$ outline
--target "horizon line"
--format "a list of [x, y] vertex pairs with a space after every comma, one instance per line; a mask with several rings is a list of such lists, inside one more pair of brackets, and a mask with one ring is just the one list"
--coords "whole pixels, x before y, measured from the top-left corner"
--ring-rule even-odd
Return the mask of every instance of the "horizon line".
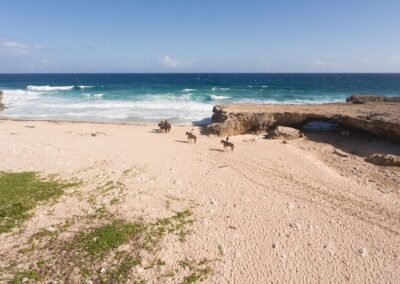
[[156, 74], [157, 75], [180, 75], [184, 74], [188, 75], [193, 74], [233, 74], [231, 75], [240, 74], [362, 74], [374, 74], [378, 75], [380, 74], [384, 75], [387, 74], [400, 74], [400, 70], [399, 72], [30, 72], [0, 72], [0, 75], [58, 75], [81, 74], [94, 74], [92, 75], [99, 74], [117, 74], [148, 75]]

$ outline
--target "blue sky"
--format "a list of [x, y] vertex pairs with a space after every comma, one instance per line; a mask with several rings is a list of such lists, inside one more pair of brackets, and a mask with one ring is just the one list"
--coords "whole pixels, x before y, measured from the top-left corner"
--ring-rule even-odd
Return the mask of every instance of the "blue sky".
[[400, 0], [249, 0], [107, 0], [67, 0], [0, 0], [0, 72], [216, 72], [400, 72]]

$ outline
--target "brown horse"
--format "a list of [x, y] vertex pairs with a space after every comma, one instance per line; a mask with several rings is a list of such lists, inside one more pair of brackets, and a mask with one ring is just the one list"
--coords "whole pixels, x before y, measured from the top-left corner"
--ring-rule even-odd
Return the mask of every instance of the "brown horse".
[[228, 141], [229, 139], [229, 137], [227, 137], [226, 140], [221, 140], [221, 144], [223, 144], [223, 147], [226, 152], [227, 147], [228, 148], [230, 148], [232, 152], [234, 149], [234, 144]]
[[186, 134], [189, 144], [192, 139], [195, 144], [197, 141], [197, 137], [192, 133], [188, 132], [186, 132]]
[[170, 132], [170, 131], [172, 127], [170, 123], [166, 120], [165, 121], [161, 121], [158, 125], [161, 131], [162, 129], [165, 133]]

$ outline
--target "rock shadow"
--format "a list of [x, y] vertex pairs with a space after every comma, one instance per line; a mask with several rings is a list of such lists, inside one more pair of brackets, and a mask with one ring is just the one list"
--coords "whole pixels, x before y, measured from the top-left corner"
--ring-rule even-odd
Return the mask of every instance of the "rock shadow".
[[400, 155], [400, 143], [396, 142], [384, 137], [375, 135], [365, 131], [354, 129], [349, 129], [349, 137], [345, 138], [341, 136], [341, 131], [303, 131], [304, 136], [309, 140], [319, 143], [327, 143], [349, 154], [356, 155], [363, 158], [377, 153], [384, 154]]

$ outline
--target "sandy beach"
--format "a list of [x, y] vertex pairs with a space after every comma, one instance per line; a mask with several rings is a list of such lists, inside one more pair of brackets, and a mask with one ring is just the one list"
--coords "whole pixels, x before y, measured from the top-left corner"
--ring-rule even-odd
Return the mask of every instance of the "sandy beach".
[[[51, 253], [46, 247], [47, 238], [36, 240], [34, 249], [28, 250], [32, 236], [45, 229], [53, 232], [68, 220], [78, 220], [67, 230], [57, 235], [57, 241], [67, 241], [88, 225], [82, 218], [101, 208], [123, 220], [129, 221], [142, 220], [148, 222], [172, 216], [176, 211], [190, 210], [192, 219], [184, 242], [174, 235], [166, 235], [153, 256], [162, 261], [162, 265], [149, 266], [148, 256], [131, 271], [132, 275], [149, 283], [192, 283], [184, 276], [196, 268], [186, 267], [180, 262], [185, 259], [201, 265], [206, 263], [207, 269], [195, 271], [204, 273], [204, 283], [400, 283], [400, 168], [376, 166], [365, 162], [363, 158], [375, 151], [398, 152], [398, 144], [383, 139], [354, 134], [350, 139], [343, 140], [336, 133], [310, 134], [304, 138], [290, 141], [258, 139], [256, 135], [238, 135], [230, 138], [235, 145], [235, 151], [223, 151], [220, 137], [202, 135], [199, 127], [173, 125], [171, 133], [159, 133], [155, 124], [136, 125], [0, 120], [0, 170], [9, 172], [34, 171], [44, 176], [56, 175], [65, 180], [80, 180], [80, 185], [64, 194], [54, 202], [40, 204], [22, 226], [0, 236], [0, 272], [2, 280], [11, 279], [16, 272], [34, 267], [38, 269], [37, 261], [50, 259]], [[79, 276], [79, 268], [53, 265], [54, 269], [65, 270], [46, 277], [42, 281], [58, 280], [73, 283], [85, 282]], [[187, 143], [185, 132], [193, 129], [198, 139], [197, 144]], [[111, 182], [120, 185], [107, 190], [99, 190], [99, 186]], [[105, 259], [99, 272], [109, 268]]]

